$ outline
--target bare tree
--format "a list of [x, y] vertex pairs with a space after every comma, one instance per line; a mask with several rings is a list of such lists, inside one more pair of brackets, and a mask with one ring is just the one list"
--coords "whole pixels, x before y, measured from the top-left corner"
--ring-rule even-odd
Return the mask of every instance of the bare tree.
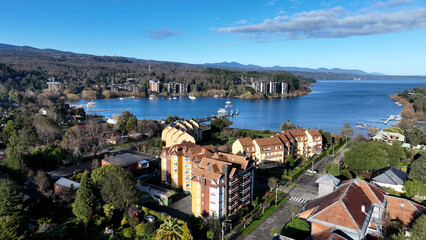
[[77, 149], [81, 149], [83, 132], [82, 131], [80, 128], [74, 127], [73, 127], [66, 132], [62, 139], [61, 146], [62, 147], [70, 152], [74, 152]]
[[59, 128], [54, 122], [52, 119], [36, 114], [38, 115], [35, 115], [33, 124], [35, 128], [37, 135], [38, 140], [42, 143], [48, 145], [52, 143], [60, 137], [61, 132]]
[[344, 124], [341, 129], [340, 134], [344, 136], [346, 138], [346, 142], [347, 142], [347, 138], [351, 137], [352, 135], [353, 137], [353, 129], [350, 124], [349, 122], [348, 122]]
[[44, 194], [46, 194], [48, 187], [49, 189], [50, 184], [49, 177], [46, 172], [42, 171], [43, 170], [38, 170], [35, 176], [34, 175], [34, 179], [37, 183], [38, 191], [39, 191]]
[[84, 130], [84, 142], [88, 150], [91, 151], [93, 155], [96, 155], [99, 150], [103, 148], [106, 144], [106, 138], [105, 140], [106, 131], [106, 127], [104, 124], [100, 124], [96, 121], [92, 120], [90, 120], [86, 126]]
[[268, 180], [268, 185], [270, 188], [270, 190], [274, 189], [277, 185], [278, 179], [274, 177], [270, 177]]

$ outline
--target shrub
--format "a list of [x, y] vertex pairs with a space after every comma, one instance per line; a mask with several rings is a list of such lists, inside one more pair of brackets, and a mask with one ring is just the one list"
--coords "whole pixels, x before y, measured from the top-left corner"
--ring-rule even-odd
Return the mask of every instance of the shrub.
[[124, 216], [122, 220], [121, 221], [121, 226], [127, 225], [128, 223], [128, 221], [126, 217]]
[[135, 233], [135, 231], [133, 227], [127, 227], [129, 228], [125, 228], [123, 231], [123, 236], [126, 238], [130, 239], [134, 239]]
[[340, 171], [341, 172], [339, 173], [347, 179], [352, 179], [353, 177], [350, 171], [349, 171], [345, 169], [344, 169]]

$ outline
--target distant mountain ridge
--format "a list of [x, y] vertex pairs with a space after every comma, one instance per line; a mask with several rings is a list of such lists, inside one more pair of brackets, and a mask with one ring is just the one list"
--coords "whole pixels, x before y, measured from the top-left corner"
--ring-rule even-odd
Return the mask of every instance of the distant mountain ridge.
[[206, 63], [203, 65], [211, 67], [234, 68], [238, 68], [258, 70], [267, 70], [280, 71], [297, 72], [301, 72], [324, 73], [339, 73], [344, 74], [367, 75], [379, 75], [383, 76], [385, 74], [377, 73], [368, 73], [361, 70], [342, 69], [338, 68], [334, 68], [330, 69], [326, 68], [322, 68], [314, 69], [310, 68], [294, 67], [286, 67], [278, 66], [268, 67], [264, 67], [256, 65], [251, 64], [247, 65], [241, 64], [237, 62], [223, 62], [219, 63]]

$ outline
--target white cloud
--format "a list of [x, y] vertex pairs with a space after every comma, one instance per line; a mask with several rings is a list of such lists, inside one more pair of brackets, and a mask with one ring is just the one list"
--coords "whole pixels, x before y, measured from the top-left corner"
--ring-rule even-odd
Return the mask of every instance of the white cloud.
[[[362, 35], [368, 35], [404, 31], [426, 27], [426, 7], [418, 8], [402, 9], [398, 11], [384, 10], [373, 10], [366, 12], [350, 12], [341, 7], [335, 7], [328, 9], [299, 12], [291, 15], [283, 15], [270, 19], [266, 19], [261, 23], [235, 27], [227, 27], [216, 29], [218, 33], [240, 34], [248, 38], [279, 38], [290, 39], [313, 38], [338, 38]], [[388, 6], [398, 4], [407, 3], [407, 0], [392, 0], [387, 2]]]
[[160, 40], [171, 37], [178, 36], [182, 35], [182, 32], [175, 31], [171, 29], [154, 29], [152, 30], [145, 30], [145, 37], [157, 40]]

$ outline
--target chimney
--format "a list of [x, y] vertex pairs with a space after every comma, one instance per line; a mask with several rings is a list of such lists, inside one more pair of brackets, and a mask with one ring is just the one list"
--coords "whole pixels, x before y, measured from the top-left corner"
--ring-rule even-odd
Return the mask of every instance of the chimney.
[[365, 203], [361, 205], [361, 211], [365, 213], [366, 204]]

